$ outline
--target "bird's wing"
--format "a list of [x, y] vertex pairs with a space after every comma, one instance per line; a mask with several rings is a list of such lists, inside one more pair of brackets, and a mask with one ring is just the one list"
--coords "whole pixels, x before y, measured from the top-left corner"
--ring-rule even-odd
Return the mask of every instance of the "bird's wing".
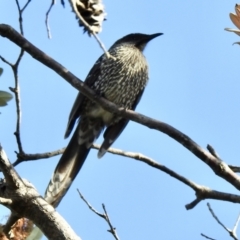
[[[104, 141], [101, 146], [98, 153], [98, 158], [100, 158], [106, 153], [108, 149], [114, 142], [122, 132], [130, 120], [123, 118], [115, 124], [108, 127], [105, 131], [103, 137], [104, 135]], [[143, 94], [144, 90], [143, 88], [139, 93], [132, 107], [132, 110], [136, 110], [135, 109], [141, 98]]]
[[[77, 127], [68, 145], [58, 163], [56, 167], [52, 178], [50, 181], [45, 193], [45, 199], [51, 204], [56, 207], [64, 196], [71, 185], [71, 184], [80, 170], [91, 148], [92, 143], [102, 130], [103, 126], [97, 122], [95, 125], [89, 123], [86, 119], [81, 118]], [[73, 128], [76, 121], [82, 113], [83, 109], [85, 105], [85, 100], [86, 98], [80, 91], [73, 105], [72, 109], [70, 113], [67, 129], [65, 134], [65, 138], [69, 136]], [[102, 55], [92, 68], [89, 73], [85, 81], [85, 82], [90, 88], [97, 79], [100, 73], [100, 66]], [[85, 134], [86, 130], [88, 133], [88, 138], [85, 140], [89, 143], [84, 142], [80, 145], [79, 140], [80, 136]]]
[[[79, 118], [82, 111], [82, 109], [84, 106], [84, 99], [86, 99], [86, 97], [80, 92], [79, 92], [71, 110], [69, 117], [69, 118], [66, 131], [64, 137], [65, 138], [67, 138], [70, 134], [74, 126], [77, 119]], [[103, 56], [103, 54], [96, 62], [90, 71], [84, 83], [90, 87], [92, 86], [100, 74], [100, 66]]]

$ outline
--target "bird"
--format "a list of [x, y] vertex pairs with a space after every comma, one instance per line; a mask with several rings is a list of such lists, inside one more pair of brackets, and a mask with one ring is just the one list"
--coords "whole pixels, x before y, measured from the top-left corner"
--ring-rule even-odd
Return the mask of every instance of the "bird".
[[[68, 190], [83, 165], [94, 142], [104, 129], [104, 140], [98, 152], [98, 158], [102, 157], [119, 136], [127, 125], [129, 120], [105, 110], [97, 103], [90, 100], [79, 92], [71, 110], [68, 121], [67, 128], [65, 134], [66, 139], [72, 131], [77, 120], [78, 124], [69, 143], [59, 161], [52, 176], [45, 193], [45, 200], [56, 208]], [[135, 109], [141, 98], [148, 81], [148, 65], [143, 52], [148, 42], [164, 33], [147, 34], [137, 33], [133, 33], [125, 36], [118, 40], [110, 47], [109, 51], [110, 57], [104, 54], [96, 61], [85, 80], [85, 84], [94, 91], [99, 96], [103, 97], [121, 107], [128, 109], [135, 110]]]

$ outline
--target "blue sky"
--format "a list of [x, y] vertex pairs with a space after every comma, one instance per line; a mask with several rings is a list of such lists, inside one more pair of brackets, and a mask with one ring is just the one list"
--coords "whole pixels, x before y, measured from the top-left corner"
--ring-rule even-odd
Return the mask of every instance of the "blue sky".
[[[233, 12], [236, 2], [231, 0], [215, 1], [175, 1], [152, 0], [146, 1], [116, 1], [104, 0], [107, 14], [100, 37], [107, 48], [124, 35], [135, 32], [148, 33], [164, 32], [163, 36], [155, 39], [147, 46], [145, 53], [150, 69], [150, 82], [136, 111], [167, 123], [185, 133], [204, 148], [210, 143], [226, 163], [239, 166], [240, 124], [240, 91], [239, 70], [240, 48], [232, 43], [240, 40], [237, 35], [224, 31], [224, 27], [234, 27], [229, 18], [229, 12]], [[200, 232], [217, 239], [227, 239], [228, 234], [214, 221], [207, 209], [205, 200], [192, 210], [187, 211], [184, 206], [195, 198], [194, 191], [167, 175], [142, 163], [115, 155], [107, 154], [101, 160], [97, 159], [97, 152], [92, 150], [82, 169], [68, 193], [57, 209], [82, 239], [114, 239], [107, 231], [108, 227], [104, 221], [91, 212], [78, 196], [76, 188], [79, 188], [82, 193], [95, 208], [102, 212], [100, 204], [104, 203], [121, 239], [202, 239]], [[19, 69], [22, 105], [22, 116], [21, 133], [24, 150], [28, 153], [38, 153], [55, 150], [67, 145], [69, 139], [63, 139], [69, 113], [77, 92], [54, 72], [25, 54]], [[51, 40], [47, 39], [45, 24], [45, 14], [51, 1], [32, 1], [24, 14], [24, 27], [25, 37], [35, 45], [59, 62], [83, 80], [94, 63], [102, 52], [95, 40], [82, 33], [67, 1], [65, 9], [57, 2], [50, 14]], [[166, 135], [131, 122], [113, 146], [128, 151], [139, 152], [146, 155], [197, 183], [218, 190], [237, 194], [237, 190], [214, 174], [206, 165], [178, 143]], [[43, 194], [60, 156], [50, 159], [23, 163], [16, 168], [20, 175], [33, 183], [41, 194]], [[17, 148], [14, 136], [16, 118], [14, 101], [10, 101], [9, 107], [1, 108], [0, 122], [1, 142], [11, 162], [16, 159], [14, 152]], [[217, 201], [209, 201], [221, 220], [229, 227], [233, 227], [240, 208], [235, 204]], [[18, 29], [18, 17], [15, 1], [1, 1], [0, 6], [0, 21]], [[0, 38], [0, 54], [10, 61], [14, 62], [19, 51], [18, 47], [6, 39]], [[0, 79], [0, 90], [7, 90], [9, 86], [13, 86], [13, 76], [10, 68], [1, 62], [0, 67], [4, 67], [4, 72]], [[5, 216], [9, 211], [0, 205], [0, 216]], [[101, 143], [102, 137], [96, 142]]]

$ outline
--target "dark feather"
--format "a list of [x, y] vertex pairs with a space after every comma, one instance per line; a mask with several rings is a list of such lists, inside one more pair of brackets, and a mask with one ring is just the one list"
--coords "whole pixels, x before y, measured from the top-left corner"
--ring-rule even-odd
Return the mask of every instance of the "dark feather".
[[65, 151], [60, 159], [56, 168], [54, 172], [53, 177], [50, 182], [45, 194], [45, 198], [49, 203], [55, 207], [57, 206], [66, 193], [72, 182], [74, 180], [82, 166], [91, 148], [86, 148], [86, 145], [78, 145], [78, 129], [76, 129], [72, 138]]
[[[56, 207], [66, 193], [79, 171], [83, 165], [86, 158], [93, 143], [105, 127], [107, 128], [104, 134], [104, 141], [99, 151], [99, 157], [103, 156], [107, 150], [119, 136], [128, 123], [128, 120], [115, 115], [105, 110], [100, 106], [79, 93], [71, 111], [65, 136], [68, 137], [73, 129], [76, 122], [80, 117], [78, 125], [71, 139], [56, 168], [46, 191], [45, 197], [47, 201]], [[86, 79], [85, 83], [98, 94], [118, 105], [127, 109], [135, 109], [142, 96], [145, 87], [148, 80], [148, 68], [146, 60], [142, 52], [146, 44], [152, 39], [162, 34], [154, 34], [150, 35], [137, 33], [125, 36], [116, 42], [109, 50], [112, 58], [107, 58], [105, 54], [101, 56], [90, 71]]]
[[[129, 120], [123, 118], [115, 124], [110, 126], [105, 130], [104, 135], [104, 141], [101, 146], [98, 153], [98, 158], [100, 158], [107, 152], [108, 148], [112, 145], [122, 132], [126, 126], [128, 124]], [[132, 110], [136, 110], [135, 109], [141, 98], [143, 94], [144, 90], [144, 88], [138, 95], [132, 107]]]
[[[71, 110], [69, 117], [68, 123], [64, 137], [65, 138], [67, 138], [70, 134], [71, 133], [76, 121], [80, 116], [82, 112], [84, 105], [84, 100], [87, 98], [80, 92], [79, 92]], [[101, 56], [94, 65], [90, 71], [85, 81], [85, 84], [90, 87], [92, 86], [97, 79], [99, 75], [101, 70], [100, 66], [103, 56]]]

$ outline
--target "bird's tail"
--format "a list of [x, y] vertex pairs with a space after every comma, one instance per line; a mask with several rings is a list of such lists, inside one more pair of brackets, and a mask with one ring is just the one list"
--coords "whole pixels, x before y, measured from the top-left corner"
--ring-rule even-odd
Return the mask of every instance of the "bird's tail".
[[91, 148], [93, 141], [98, 137], [102, 130], [103, 126], [102, 122], [96, 121], [92, 121], [88, 119], [81, 119], [76, 130], [62, 156], [60, 159], [47, 188], [45, 194], [45, 200], [49, 203], [55, 207], [57, 207], [63, 197], [66, 193], [83, 165], [86, 158]]

